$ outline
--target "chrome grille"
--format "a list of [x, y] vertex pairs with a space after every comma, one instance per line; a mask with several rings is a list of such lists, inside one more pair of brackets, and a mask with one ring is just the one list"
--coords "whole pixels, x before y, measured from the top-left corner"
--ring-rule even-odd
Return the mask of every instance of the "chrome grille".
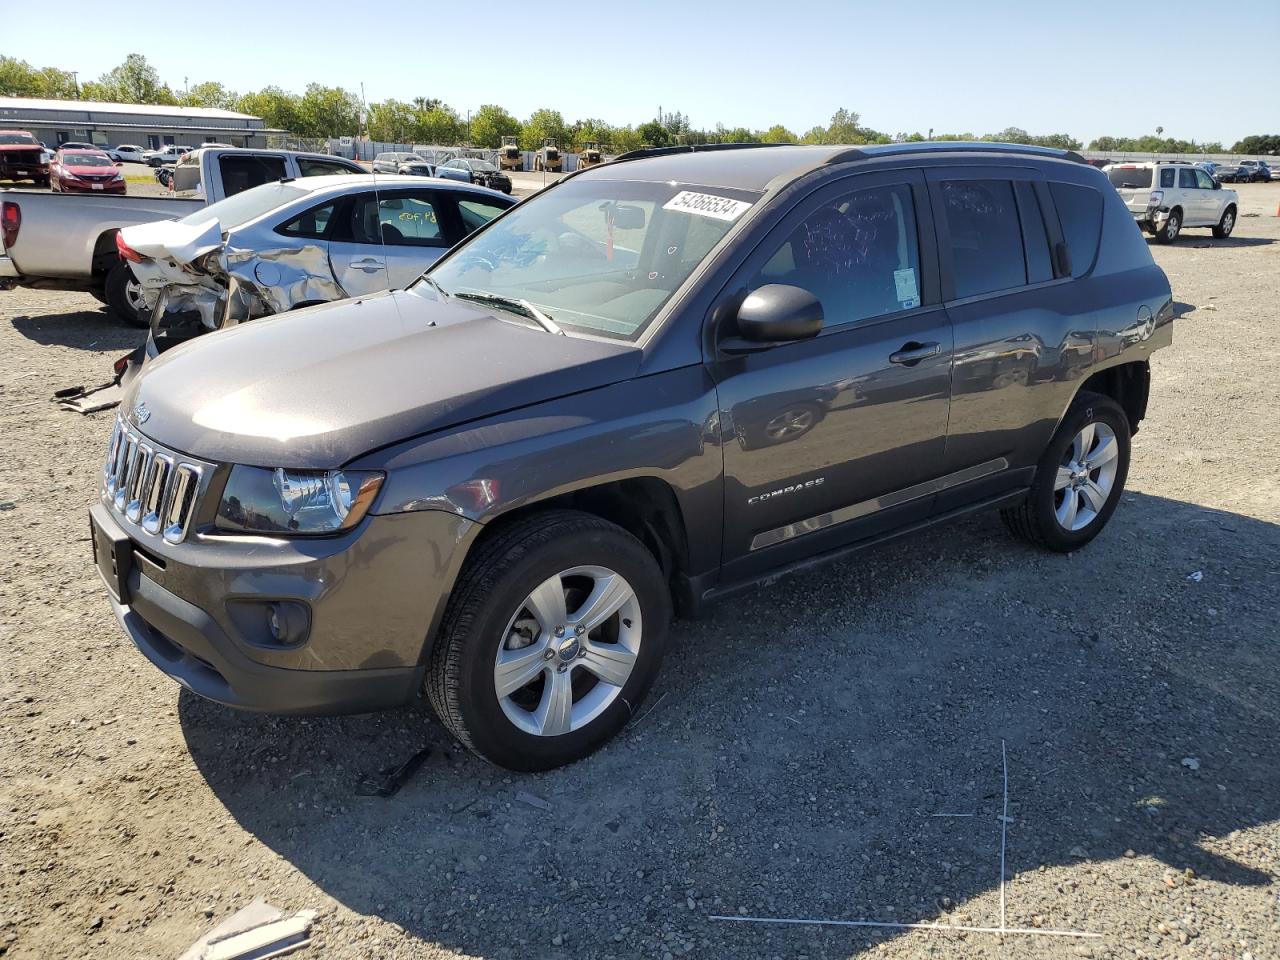
[[104, 466], [104, 500], [122, 517], [136, 525], [147, 535], [158, 536], [171, 543], [181, 543], [189, 532], [205, 470], [205, 465], [183, 460], [178, 455], [161, 450], [118, 418], [114, 425]]

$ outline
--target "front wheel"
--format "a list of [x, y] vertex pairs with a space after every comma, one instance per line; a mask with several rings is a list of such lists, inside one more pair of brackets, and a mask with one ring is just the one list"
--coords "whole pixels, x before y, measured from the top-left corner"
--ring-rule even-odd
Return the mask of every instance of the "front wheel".
[[1160, 243], [1169, 243], [1174, 241], [1180, 233], [1182, 222], [1182, 214], [1180, 209], [1175, 208], [1170, 213], [1164, 224], [1155, 232], [1155, 240]]
[[1214, 238], [1223, 239], [1229, 237], [1235, 225], [1236, 211], [1234, 207], [1228, 207], [1224, 212], [1218, 225], [1214, 226], [1212, 230]]
[[1127, 415], [1115, 401], [1101, 394], [1081, 393], [1053, 437], [1040, 462], [1025, 502], [1001, 512], [1005, 523], [1012, 533], [1034, 544], [1058, 552], [1070, 552], [1088, 543], [1101, 531], [1113, 513], [1124, 486], [1130, 461], [1130, 430]]
[[481, 545], [460, 576], [433, 650], [425, 684], [431, 704], [446, 727], [468, 748], [491, 763], [517, 770], [544, 770], [570, 763], [593, 752], [622, 729], [637, 709], [659, 670], [672, 608], [667, 584], [651, 552], [631, 534], [597, 517], [573, 511], [554, 511], [519, 520]]

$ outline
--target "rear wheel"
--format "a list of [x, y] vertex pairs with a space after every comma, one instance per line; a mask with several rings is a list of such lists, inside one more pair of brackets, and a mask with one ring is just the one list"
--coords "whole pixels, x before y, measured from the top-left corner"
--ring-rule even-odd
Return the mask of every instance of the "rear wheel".
[[667, 586], [653, 555], [631, 534], [597, 517], [572, 511], [554, 511], [518, 521], [483, 544], [462, 573], [432, 653], [426, 684], [430, 702], [443, 723], [463, 744], [486, 760], [516, 770], [543, 770], [570, 763], [596, 750], [628, 722], [657, 674], [664, 650], [671, 609]]
[[146, 328], [150, 326], [140, 284], [135, 278], [127, 264], [123, 262], [117, 262], [108, 273], [105, 281], [104, 292], [105, 301], [113, 315], [132, 326]]
[[1214, 226], [1212, 231], [1214, 237], [1220, 239], [1229, 237], [1234, 227], [1236, 218], [1236, 208], [1230, 205], [1224, 212], [1218, 225]]
[[1174, 241], [1179, 234], [1182, 226], [1182, 211], [1178, 208], [1174, 208], [1165, 222], [1155, 233], [1156, 241], [1162, 243], [1169, 243]]
[[1102, 394], [1082, 393], [1069, 411], [1042, 457], [1026, 500], [1019, 506], [1001, 511], [1005, 524], [1016, 536], [1056, 552], [1069, 552], [1085, 545], [1101, 531], [1113, 513], [1126, 480], [1130, 456], [1130, 430], [1126, 414], [1116, 402]]

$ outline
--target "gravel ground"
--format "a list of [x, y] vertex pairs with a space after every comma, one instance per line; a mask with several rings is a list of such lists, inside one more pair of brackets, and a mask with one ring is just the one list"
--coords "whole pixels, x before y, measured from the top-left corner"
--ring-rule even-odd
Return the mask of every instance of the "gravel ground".
[[[1245, 216], [1229, 242], [1192, 230], [1176, 246], [1153, 248], [1183, 306], [1174, 347], [1157, 355], [1149, 418], [1136, 438], [1128, 491], [1107, 532], [1075, 556], [1045, 555], [1010, 540], [994, 517], [980, 517], [761, 589], [674, 628], [674, 648], [642, 716], [610, 747], [567, 770], [512, 777], [458, 752], [423, 706], [378, 716], [309, 720], [238, 714], [190, 697], [148, 665], [116, 628], [90, 560], [85, 509], [92, 498], [112, 414], [75, 417], [44, 401], [55, 387], [99, 381], [139, 334], [113, 325], [88, 295], [20, 291], [0, 294], [0, 550], [0, 585], [0, 954], [8, 958], [168, 958], [258, 894], [285, 910], [319, 909], [311, 957], [1029, 957], [1280, 957], [1280, 634], [1275, 617], [1280, 588], [1280, 336], [1274, 306], [1280, 298], [1280, 185], [1241, 187]], [[717, 922], [715, 914], [994, 925], [1001, 915], [1002, 740], [1008, 749], [1007, 923], [1097, 933], [1091, 940]], [[426, 744], [433, 752], [418, 774], [390, 800], [356, 796], [359, 776], [402, 761]]]

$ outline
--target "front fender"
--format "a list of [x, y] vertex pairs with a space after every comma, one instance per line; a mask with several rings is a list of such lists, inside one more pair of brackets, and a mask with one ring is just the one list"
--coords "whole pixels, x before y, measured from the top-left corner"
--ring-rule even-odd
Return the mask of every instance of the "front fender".
[[703, 366], [697, 365], [623, 382], [530, 406], [439, 432], [358, 458], [351, 468], [384, 470], [388, 475], [373, 512], [383, 514], [430, 509], [448, 511], [482, 523], [531, 504], [605, 484], [640, 477], [658, 478], [672, 488], [688, 526], [691, 569], [704, 569], [718, 561], [722, 512], [722, 461], [714, 384]]

